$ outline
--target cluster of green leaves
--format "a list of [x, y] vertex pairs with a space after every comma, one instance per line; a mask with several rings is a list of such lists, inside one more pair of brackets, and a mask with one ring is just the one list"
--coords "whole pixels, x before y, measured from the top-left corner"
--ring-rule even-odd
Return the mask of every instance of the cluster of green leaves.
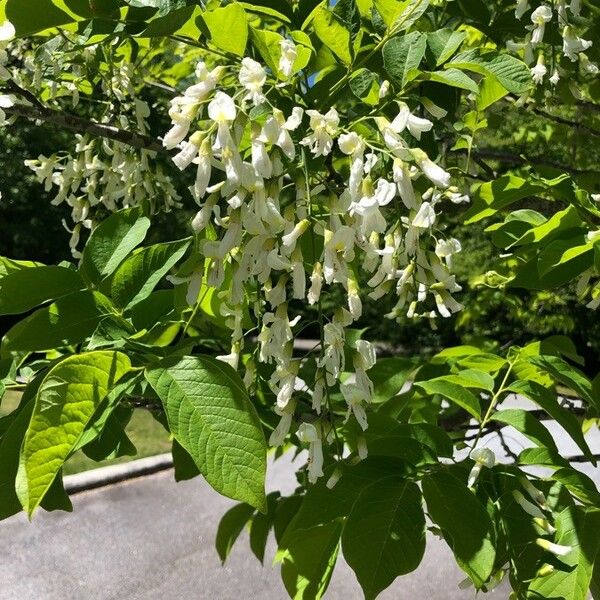
[[[591, 479], [572, 467], [557, 449], [552, 435], [543, 423], [544, 418], [557, 422], [590, 461], [595, 461], [576, 418], [561, 402], [557, 389], [570, 388], [598, 411], [597, 381], [592, 383], [566, 359], [580, 360], [567, 338], [553, 338], [518, 349], [514, 348], [505, 356], [483, 352], [475, 347], [463, 346], [447, 349], [416, 370], [400, 359], [385, 359], [375, 380], [376, 395], [380, 400], [364, 434], [351, 425], [340, 433], [352, 453], [342, 464], [331, 462], [322, 481], [307, 489], [302, 485], [292, 496], [269, 495], [266, 515], [242, 504], [234, 506], [221, 521], [215, 545], [223, 561], [245, 527], [249, 532], [250, 548], [262, 563], [269, 531], [273, 531], [278, 549], [274, 560], [280, 564], [283, 583], [292, 598], [321, 598], [327, 589], [340, 551], [355, 573], [366, 598], [374, 598], [397, 578], [418, 568], [425, 550], [427, 530], [446, 539], [459, 566], [479, 590], [491, 590], [509, 572], [510, 582], [518, 597], [584, 598], [591, 581], [600, 530], [599, 493]], [[461, 426], [467, 413], [472, 419], [470, 429], [484, 433], [510, 428], [521, 433], [532, 444], [516, 458], [516, 465], [499, 464], [484, 471], [474, 490], [466, 486], [472, 460], [457, 461], [455, 451], [467, 437]], [[553, 539], [515, 498], [514, 491], [530, 497], [526, 476], [547, 497], [542, 514], [557, 529], [556, 542], [573, 547], [566, 558], [558, 560], [535, 543], [540, 538]], [[531, 401], [531, 409], [500, 407], [516, 393]], [[545, 466], [552, 474], [542, 479], [525, 475], [520, 467]], [[370, 453], [366, 461], [357, 459], [358, 438], [364, 435]], [[392, 384], [384, 372], [405, 373]], [[555, 566], [556, 574], [548, 576], [543, 569], [548, 562]], [[414, 383], [408, 391], [401, 391], [407, 377]]]
[[3, 518], [23, 508], [31, 515], [41, 502], [44, 507], [68, 506], [60, 484], [63, 463], [80, 448], [95, 461], [122, 454], [131, 448], [124, 430], [133, 410], [132, 399], [158, 403], [164, 424], [175, 440], [182, 461], [193, 464], [219, 492], [263, 509], [266, 448], [262, 427], [238, 375], [230, 367], [207, 355], [191, 355], [196, 342], [180, 335], [186, 325], [172, 289], [155, 290], [157, 285], [190, 248], [190, 239], [138, 247], [143, 242], [151, 221], [137, 208], [116, 212], [95, 229], [85, 248], [79, 269], [66, 263], [54, 267], [32, 262], [0, 259], [0, 314], [30, 313], [7, 332], [0, 347], [3, 376], [0, 390], [26, 388], [17, 410], [2, 418], [0, 456], [6, 466], [2, 470]]
[[[266, 437], [276, 423], [269, 367], [259, 366], [255, 397], [250, 398], [237, 372], [212, 356], [225, 332], [219, 294], [203, 284], [189, 307], [187, 279], [197, 276], [202, 244], [196, 237], [143, 246], [151, 223], [140, 207], [114, 213], [92, 231], [79, 266], [0, 259], [0, 315], [24, 315], [5, 335], [0, 346], [0, 399], [6, 389], [25, 389], [18, 408], [0, 420], [0, 519], [23, 509], [30, 515], [40, 506], [48, 510], [71, 508], [62, 485], [62, 465], [79, 449], [96, 460], [132, 452], [125, 428], [135, 406], [149, 407], [172, 437], [176, 479], [187, 479], [201, 474], [217, 491], [240, 502], [222, 518], [216, 548], [223, 561], [246, 526], [252, 551], [263, 562], [269, 533], [274, 532], [283, 582], [292, 599], [323, 597], [341, 550], [368, 599], [420, 565], [429, 532], [447, 540], [457, 563], [478, 590], [490, 590], [507, 574], [517, 598], [585, 600], [589, 587], [596, 594], [600, 585], [597, 559], [600, 536], [600, 495], [593, 482], [561, 455], [546, 421], [556, 423], [590, 463], [595, 459], [584, 436], [580, 415], [595, 424], [600, 410], [600, 382], [580, 372], [581, 359], [568, 339], [557, 337], [492, 354], [473, 346], [447, 348], [425, 364], [398, 357], [381, 358], [368, 373], [374, 384], [374, 401], [366, 433], [353, 424], [333, 427], [334, 443], [325, 449], [325, 478], [310, 486], [302, 468], [294, 495], [265, 494]], [[193, 57], [212, 55], [235, 65], [243, 55], [255, 56], [277, 80], [281, 40], [289, 35], [299, 48], [294, 70], [304, 75], [293, 99], [305, 107], [336, 108], [370, 138], [368, 115], [395, 117], [394, 100], [401, 98], [449, 115], [420, 141], [432, 158], [442, 155], [455, 174], [493, 179], [474, 187], [474, 203], [461, 218], [466, 228], [485, 219], [492, 242], [508, 256], [502, 269], [481, 281], [488, 287], [546, 290], [567, 284], [598, 263], [595, 239], [586, 237], [599, 214], [588, 193], [567, 177], [545, 178], [509, 173], [498, 179], [487, 165], [475, 174], [470, 160], [488, 123], [485, 112], [501, 100], [531, 91], [529, 67], [502, 50], [508, 37], [522, 33], [511, 3], [413, 0], [340, 0], [335, 4], [319, 0], [235, 2], [171, 0], [32, 0], [25, 11], [20, 0], [0, 1], [0, 19], [10, 18], [20, 37], [55, 42], [58, 27], [85, 45], [98, 44], [92, 68], [107, 75], [117, 47], [123, 60], [134, 60], [140, 48], [148, 50], [148, 73], [163, 85], [177, 87], [191, 72], [192, 60], [177, 62], [165, 50], [174, 39], [193, 46]], [[509, 463], [484, 468], [475, 486], [467, 487], [473, 461], [460, 452], [507, 430], [520, 432], [531, 444]], [[334, 388], [322, 420], [342, 424], [348, 406]], [[531, 496], [532, 483], [545, 497], [537, 522], [517, 498]], [[548, 214], [513, 204], [536, 197], [552, 202], [560, 208]], [[346, 173], [347, 164], [328, 164], [313, 160], [309, 167], [328, 173], [333, 183]], [[571, 548], [559, 558], [540, 546], [540, 538]], [[300, 377], [312, 382], [317, 363], [311, 356], [302, 362]], [[94, 97], [101, 77], [93, 73], [79, 90]], [[310, 415], [311, 397], [299, 392], [299, 414]], [[268, 100], [287, 109], [287, 101], [274, 85]], [[529, 409], [512, 408], [508, 402], [515, 394], [530, 401]], [[562, 398], [566, 390], [581, 399], [575, 410]], [[304, 449], [295, 436], [295, 422], [286, 449]], [[364, 332], [348, 330], [347, 352]], [[379, 98], [385, 80], [392, 84], [389, 96]], [[165, 283], [169, 274], [176, 274], [174, 289]], [[79, 46], [67, 59], [77, 63]], [[532, 475], [542, 466], [549, 475]], [[361, 461], [365, 443], [370, 455]]]
[[[515, 286], [519, 288], [543, 290], [556, 288], [574, 280], [585, 271], [598, 265], [598, 248], [594, 236], [588, 236], [600, 212], [586, 191], [577, 187], [570, 176], [563, 175], [550, 180], [539, 177], [524, 178], [509, 174], [477, 187], [472, 206], [465, 214], [465, 225], [471, 224], [487, 218], [495, 221], [485, 229], [491, 233], [491, 240], [496, 247], [509, 256], [504, 274], [489, 274], [485, 283]], [[514, 203], [537, 196], [554, 201], [566, 207], [555, 212], [549, 217], [535, 210], [526, 208], [510, 211]], [[503, 217], [502, 221], [495, 220]]]

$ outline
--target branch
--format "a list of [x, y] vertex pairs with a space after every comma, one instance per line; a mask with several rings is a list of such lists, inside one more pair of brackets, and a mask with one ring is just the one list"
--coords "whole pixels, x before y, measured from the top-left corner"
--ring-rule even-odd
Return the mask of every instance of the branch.
[[587, 132], [593, 136], [600, 137], [600, 131], [593, 128], [581, 122], [569, 120], [559, 116], [553, 115], [535, 107], [531, 109], [535, 114], [544, 118], [551, 121], [564, 125], [583, 130]]
[[542, 157], [530, 157], [500, 150], [484, 149], [472, 151], [472, 155], [484, 159], [490, 159], [509, 164], [520, 165], [529, 164], [541, 166], [545, 166], [559, 169], [571, 174], [578, 174], [595, 173], [598, 171], [590, 170], [585, 170], [577, 169], [568, 165]]
[[[564, 458], [569, 462], [578, 463], [584, 463], [591, 462], [588, 457], [587, 457], [583, 455], [574, 455], [572, 456], [568, 456]], [[600, 461], [600, 454], [591, 454], [592, 458], [596, 460], [596, 461]]]
[[110, 125], [98, 123], [75, 115], [42, 106], [38, 103], [34, 106], [19, 104], [3, 109], [6, 114], [19, 116], [49, 123], [58, 127], [85, 134], [111, 139], [136, 148], [162, 153], [167, 152], [159, 140], [146, 135], [120, 129]]

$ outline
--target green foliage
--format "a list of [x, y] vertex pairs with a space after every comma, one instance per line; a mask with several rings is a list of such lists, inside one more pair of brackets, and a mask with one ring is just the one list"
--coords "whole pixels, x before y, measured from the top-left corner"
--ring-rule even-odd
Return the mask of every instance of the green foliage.
[[[277, 135], [264, 144], [284, 148], [287, 134], [295, 144], [310, 134], [333, 135], [327, 128], [281, 126], [293, 107], [326, 112], [334, 106], [343, 119], [330, 129], [361, 134], [380, 159], [367, 175], [361, 163], [359, 196], [368, 197], [379, 176], [402, 186], [397, 170], [419, 166], [424, 152], [447, 170], [460, 186], [428, 191], [426, 175], [410, 180], [419, 197], [434, 204], [471, 195], [471, 206], [449, 205], [434, 224], [435, 242], [451, 234], [462, 241], [466, 258], [409, 248], [408, 239], [422, 235], [410, 199], [397, 197], [387, 208], [399, 212], [396, 230], [375, 230], [331, 249], [315, 238], [315, 215], [335, 225], [351, 223], [357, 209], [337, 193], [358, 159], [354, 150], [317, 155], [280, 153], [273, 167], [286, 174], [281, 187], [268, 182], [261, 206], [247, 181], [242, 198], [229, 198], [231, 212], [216, 204], [219, 191], [236, 183], [235, 174], [209, 177], [209, 195], [202, 205], [217, 221], [261, 228], [277, 212], [302, 215], [311, 224], [289, 256], [309, 274], [321, 258], [341, 291], [297, 309], [306, 318], [303, 332], [325, 343], [351, 287], [357, 287], [367, 317], [332, 350], [345, 358], [340, 374], [330, 378], [318, 413], [312, 383], [325, 374], [323, 349], [294, 355], [288, 336], [273, 324], [275, 279], [255, 265], [252, 284], [235, 290], [244, 251], [211, 224], [189, 238], [162, 227], [151, 192], [109, 216], [97, 209], [94, 183], [85, 189], [92, 214], [78, 219], [79, 230], [91, 230], [78, 260], [47, 266], [16, 251], [0, 259], [0, 314], [14, 317], [0, 345], [0, 401], [7, 390], [24, 390], [20, 403], [0, 419], [0, 516], [72, 508], [62, 486], [62, 472], [76, 452], [98, 461], [136, 454], [126, 428], [137, 406], [149, 410], [170, 437], [177, 481], [203, 476], [216, 491], [240, 502], [223, 515], [215, 545], [223, 563], [246, 528], [251, 551], [262, 564], [273, 533], [284, 586], [292, 599], [324, 598], [341, 551], [368, 599], [374, 599], [400, 576], [417, 569], [425, 551], [427, 529], [444, 539], [475, 589], [488, 592], [506, 573], [516, 598], [583, 600], [599, 588], [600, 493], [591, 479], [572, 465], [575, 460], [597, 461], [584, 434], [600, 417], [597, 366], [578, 355], [596, 342], [590, 313], [573, 309], [580, 296], [593, 306], [600, 297], [596, 151], [581, 132], [597, 137], [598, 85], [581, 69], [552, 88], [532, 86], [530, 63], [505, 50], [507, 41], [524, 34], [512, 7], [499, 2], [405, 0], [273, 1], [112, 0], [105, 2], [55, 0], [1, 1], [0, 18], [12, 21], [22, 50], [46, 68], [50, 57], [64, 55], [65, 70], [55, 76], [86, 102], [43, 83], [39, 101], [71, 115], [60, 122], [69, 127], [90, 119], [93, 138], [103, 125], [114, 135], [127, 109], [138, 118], [144, 100], [151, 114], [136, 136], [118, 140], [124, 146], [154, 143], [143, 159], [169, 171], [183, 190], [194, 183], [187, 173], [177, 174], [155, 140], [167, 131], [167, 105], [176, 93], [197, 83], [196, 62], [203, 60], [217, 82], [235, 98], [239, 117], [232, 129], [246, 166], [257, 159], [256, 134], [268, 122]], [[437, 334], [406, 317], [408, 297], [368, 299], [374, 270], [354, 252], [370, 241], [391, 261], [403, 256], [406, 279], [426, 264], [456, 264], [466, 310], [443, 321]], [[280, 434], [278, 420], [289, 422], [283, 448], [310, 452], [309, 465], [297, 471], [298, 488], [289, 496], [265, 492], [268, 438]], [[367, 358], [360, 353], [361, 337], [384, 338], [413, 356], [380, 358], [368, 372], [372, 392], [365, 430], [359, 412], [363, 405], [346, 397]], [[236, 76], [242, 56], [265, 64], [264, 98], [248, 99]], [[516, 431], [532, 442], [507, 465], [486, 454], [488, 439]], [[387, 133], [398, 145], [379, 148], [372, 136], [398, 116], [398, 102], [419, 106], [406, 130], [397, 123]], [[269, 269], [284, 244], [287, 223], [259, 240]], [[272, 329], [293, 369], [258, 359]], [[558, 425], [579, 448], [582, 457], [564, 457], [546, 420]], [[119, 90], [113, 72], [124, 63], [143, 70], [142, 84], [129, 72], [129, 90]], [[203, 136], [222, 128], [208, 120], [205, 97], [192, 107]], [[289, 414], [274, 385], [288, 376], [296, 386]], [[62, 132], [52, 152], [56, 174], [43, 179], [48, 187], [63, 175]], [[322, 443], [324, 476], [315, 482], [310, 469], [318, 461], [312, 431]], [[455, 285], [451, 275], [430, 288], [444, 294]], [[290, 278], [285, 302], [302, 305]], [[404, 242], [392, 256], [382, 248], [395, 236]], [[580, 18], [576, 25], [596, 35], [595, 19]], [[531, 403], [527, 409], [505, 405], [514, 394]], [[339, 197], [339, 214], [326, 215], [329, 197]], [[560, 48], [559, 32], [548, 25], [549, 44]], [[223, 167], [227, 152], [210, 157], [211, 168]], [[64, 199], [75, 215], [81, 207], [67, 191]], [[347, 253], [347, 273], [330, 266]], [[284, 50], [289, 39], [296, 43], [290, 65]], [[392, 287], [395, 262], [381, 278]], [[410, 128], [434, 117], [436, 127]], [[204, 93], [197, 88], [170, 105]], [[545, 467], [544, 476], [531, 476], [531, 467]], [[231, 310], [234, 288], [242, 309]], [[77, 168], [93, 171], [92, 156]], [[577, 345], [557, 332], [579, 336]], [[115, 187], [111, 201], [128, 192]], [[559, 58], [561, 74], [570, 66]]]
[[222, 494], [247, 503], [261, 510], [266, 510], [264, 489], [266, 469], [266, 445], [258, 418], [248, 398], [242, 382], [231, 368], [208, 356], [197, 356], [178, 359], [169, 359], [149, 368], [146, 373], [146, 377], [163, 403], [170, 430], [177, 441], [191, 456], [200, 471], [211, 485]]

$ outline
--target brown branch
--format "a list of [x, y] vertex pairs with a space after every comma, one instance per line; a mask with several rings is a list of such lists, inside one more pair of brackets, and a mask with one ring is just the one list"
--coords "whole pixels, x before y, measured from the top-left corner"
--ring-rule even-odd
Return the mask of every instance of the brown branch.
[[110, 125], [99, 123], [68, 113], [45, 107], [39, 104], [31, 106], [16, 103], [14, 106], [3, 109], [6, 114], [24, 117], [29, 119], [40, 120], [58, 127], [84, 134], [107, 138], [140, 149], [144, 149], [155, 152], [167, 152], [159, 140], [146, 135], [124, 130]]
[[578, 121], [574, 121], [555, 115], [553, 115], [535, 107], [531, 109], [535, 114], [542, 117], [546, 119], [557, 123], [563, 125], [583, 130], [593, 136], [600, 137], [600, 131], [589, 126], [583, 123]]
[[521, 165], [530, 164], [540, 166], [545, 166], [559, 169], [571, 174], [578, 174], [595, 173], [599, 171], [577, 169], [569, 165], [548, 159], [544, 157], [530, 157], [500, 150], [484, 149], [472, 151], [472, 155], [484, 159], [495, 160], [506, 164]]

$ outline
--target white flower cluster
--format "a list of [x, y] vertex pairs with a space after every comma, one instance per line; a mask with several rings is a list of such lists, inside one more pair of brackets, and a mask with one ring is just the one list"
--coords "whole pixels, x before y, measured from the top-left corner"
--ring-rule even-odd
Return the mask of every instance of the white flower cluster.
[[[108, 139], [100, 139], [87, 135], [76, 135], [76, 144], [73, 152], [59, 152], [48, 157], [41, 155], [36, 159], [24, 161], [48, 191], [59, 188], [52, 202], [56, 205], [66, 202], [70, 206], [73, 227], [63, 223], [71, 234], [70, 246], [74, 257], [79, 258], [78, 245], [82, 227], [90, 230], [97, 207], [111, 211], [142, 204], [152, 212], [179, 206], [180, 198], [168, 176], [154, 160], [156, 153]], [[0, 81], [10, 79], [20, 87], [51, 103], [70, 96], [73, 108], [80, 103], [79, 84], [85, 80], [85, 65], [90, 62], [93, 73], [96, 47], [88, 46], [82, 50], [65, 36], [61, 41], [62, 58], [73, 54], [73, 63], [58, 61], [55, 46], [43, 45], [36, 53], [34, 61], [27, 46], [21, 40], [14, 40], [15, 28], [8, 21], [0, 25]], [[114, 62], [110, 77], [102, 79], [101, 83], [107, 99], [100, 122], [113, 126], [117, 114], [117, 124], [122, 130], [148, 134], [147, 119], [150, 115], [150, 108], [146, 102], [136, 96], [136, 75], [133, 65], [123, 62]], [[18, 103], [29, 104], [28, 99], [20, 95], [0, 95], [0, 126], [13, 120], [14, 116], [7, 119], [4, 110]], [[10, 53], [24, 68], [8, 67], [7, 47], [10, 42]]]
[[[548, 51], [554, 53], [554, 47], [547, 48], [543, 46], [546, 29], [550, 24], [555, 24], [562, 37], [562, 55], [572, 62], [579, 61], [584, 73], [596, 76], [599, 71], [598, 66], [589, 60], [585, 53], [592, 45], [592, 41], [584, 39], [578, 35], [577, 23], [581, 13], [581, 0], [558, 0], [551, 5], [543, 3], [536, 7], [530, 14], [531, 24], [525, 27], [529, 31], [522, 43], [511, 40], [507, 43], [507, 50], [514, 52], [523, 52], [524, 59], [527, 64], [535, 63], [531, 70], [532, 78], [537, 85], [542, 84], [548, 72], [546, 62]], [[560, 56], [550, 55], [553, 67], [549, 82], [554, 86], [558, 83], [561, 77], [565, 75], [558, 65]], [[516, 19], [523, 19], [525, 15], [531, 8], [529, 0], [518, 0], [515, 12]], [[537, 51], [537, 61], [534, 55]]]
[[[142, 205], [152, 212], [180, 206], [180, 198], [169, 177], [154, 160], [156, 153], [145, 149], [138, 149], [121, 142], [77, 134], [74, 152], [63, 152], [24, 161], [49, 192], [53, 187], [59, 188], [51, 204], [57, 205], [66, 202], [71, 209], [71, 217], [74, 224], [72, 230], [65, 222], [65, 226], [71, 233], [70, 246], [74, 257], [79, 258], [78, 244], [82, 226], [88, 229], [92, 227], [95, 210], [100, 207], [112, 212], [121, 208]], [[106, 83], [108, 97], [114, 97], [106, 111], [106, 122], [112, 121], [114, 114], [118, 114], [119, 126], [126, 131], [136, 131], [144, 135], [148, 130], [147, 119], [150, 115], [150, 108], [146, 102], [136, 97], [132, 82], [133, 70], [131, 65], [124, 63], [119, 67], [115, 66], [110, 83]], [[67, 86], [75, 105], [80, 101], [76, 86]], [[33, 75], [33, 81], [40, 79], [39, 70], [36, 66]], [[56, 83], [53, 88], [55, 94], [61, 95]]]
[[[238, 369], [244, 344], [244, 315], [250, 292], [258, 297], [253, 303], [258, 323], [258, 352], [246, 362], [246, 385], [253, 386], [258, 361], [274, 366], [269, 384], [276, 397], [275, 411], [281, 418], [269, 441], [273, 445], [281, 444], [290, 430], [299, 401], [296, 391], [305, 391], [312, 399], [313, 419], [304, 418], [297, 435], [309, 445], [309, 480], [322, 476], [322, 441], [331, 441], [335, 432], [322, 410], [328, 410], [330, 389], [338, 384], [349, 411], [364, 430], [367, 426], [365, 406], [373, 397], [373, 385], [367, 373], [376, 361], [374, 346], [360, 339], [352, 348], [352, 365], [347, 365], [346, 329], [362, 315], [361, 288], [373, 299], [396, 293], [397, 302], [390, 316], [447, 316], [463, 307], [451, 295], [460, 289], [450, 271], [452, 255], [461, 250], [457, 240], [436, 239], [433, 234], [442, 199], [458, 203], [469, 199], [450, 186], [450, 175], [418, 148], [411, 148], [402, 136], [406, 131], [417, 140], [434, 126], [432, 122], [414, 114], [406, 104], [400, 104], [398, 114], [391, 122], [382, 116], [375, 119], [374, 140], [368, 140], [343, 125], [343, 116], [333, 107], [323, 113], [294, 106], [287, 115], [270, 103], [266, 89], [269, 72], [253, 59], [244, 58], [234, 83], [222, 66], [210, 70], [202, 61], [196, 68], [194, 83], [171, 102], [172, 127], [164, 137], [164, 147], [180, 149], [173, 161], [182, 170], [194, 164], [197, 176], [191, 191], [200, 208], [191, 225], [197, 233], [207, 231], [199, 246], [204, 256], [188, 298], [195, 302], [200, 279], [205, 274], [205, 258], [209, 262], [204, 285], [215, 289], [224, 301], [222, 310], [232, 331], [231, 353], [220, 358]], [[307, 385], [298, 375], [303, 362], [293, 356], [294, 331], [301, 317], [292, 315], [294, 299], [318, 306], [323, 338], [314, 381]], [[335, 152], [349, 164], [349, 176], [342, 187], [306, 165], [309, 152], [316, 161]], [[345, 290], [348, 303], [323, 316], [321, 295], [337, 284]], [[278, 69], [290, 75], [296, 48], [286, 39]], [[421, 196], [413, 186], [414, 179], [423, 176], [433, 184]], [[430, 298], [435, 309], [418, 310]], [[366, 274], [366, 287], [358, 281]], [[391, 180], [376, 173], [392, 174]], [[272, 87], [285, 88], [285, 84], [277, 83]]]

